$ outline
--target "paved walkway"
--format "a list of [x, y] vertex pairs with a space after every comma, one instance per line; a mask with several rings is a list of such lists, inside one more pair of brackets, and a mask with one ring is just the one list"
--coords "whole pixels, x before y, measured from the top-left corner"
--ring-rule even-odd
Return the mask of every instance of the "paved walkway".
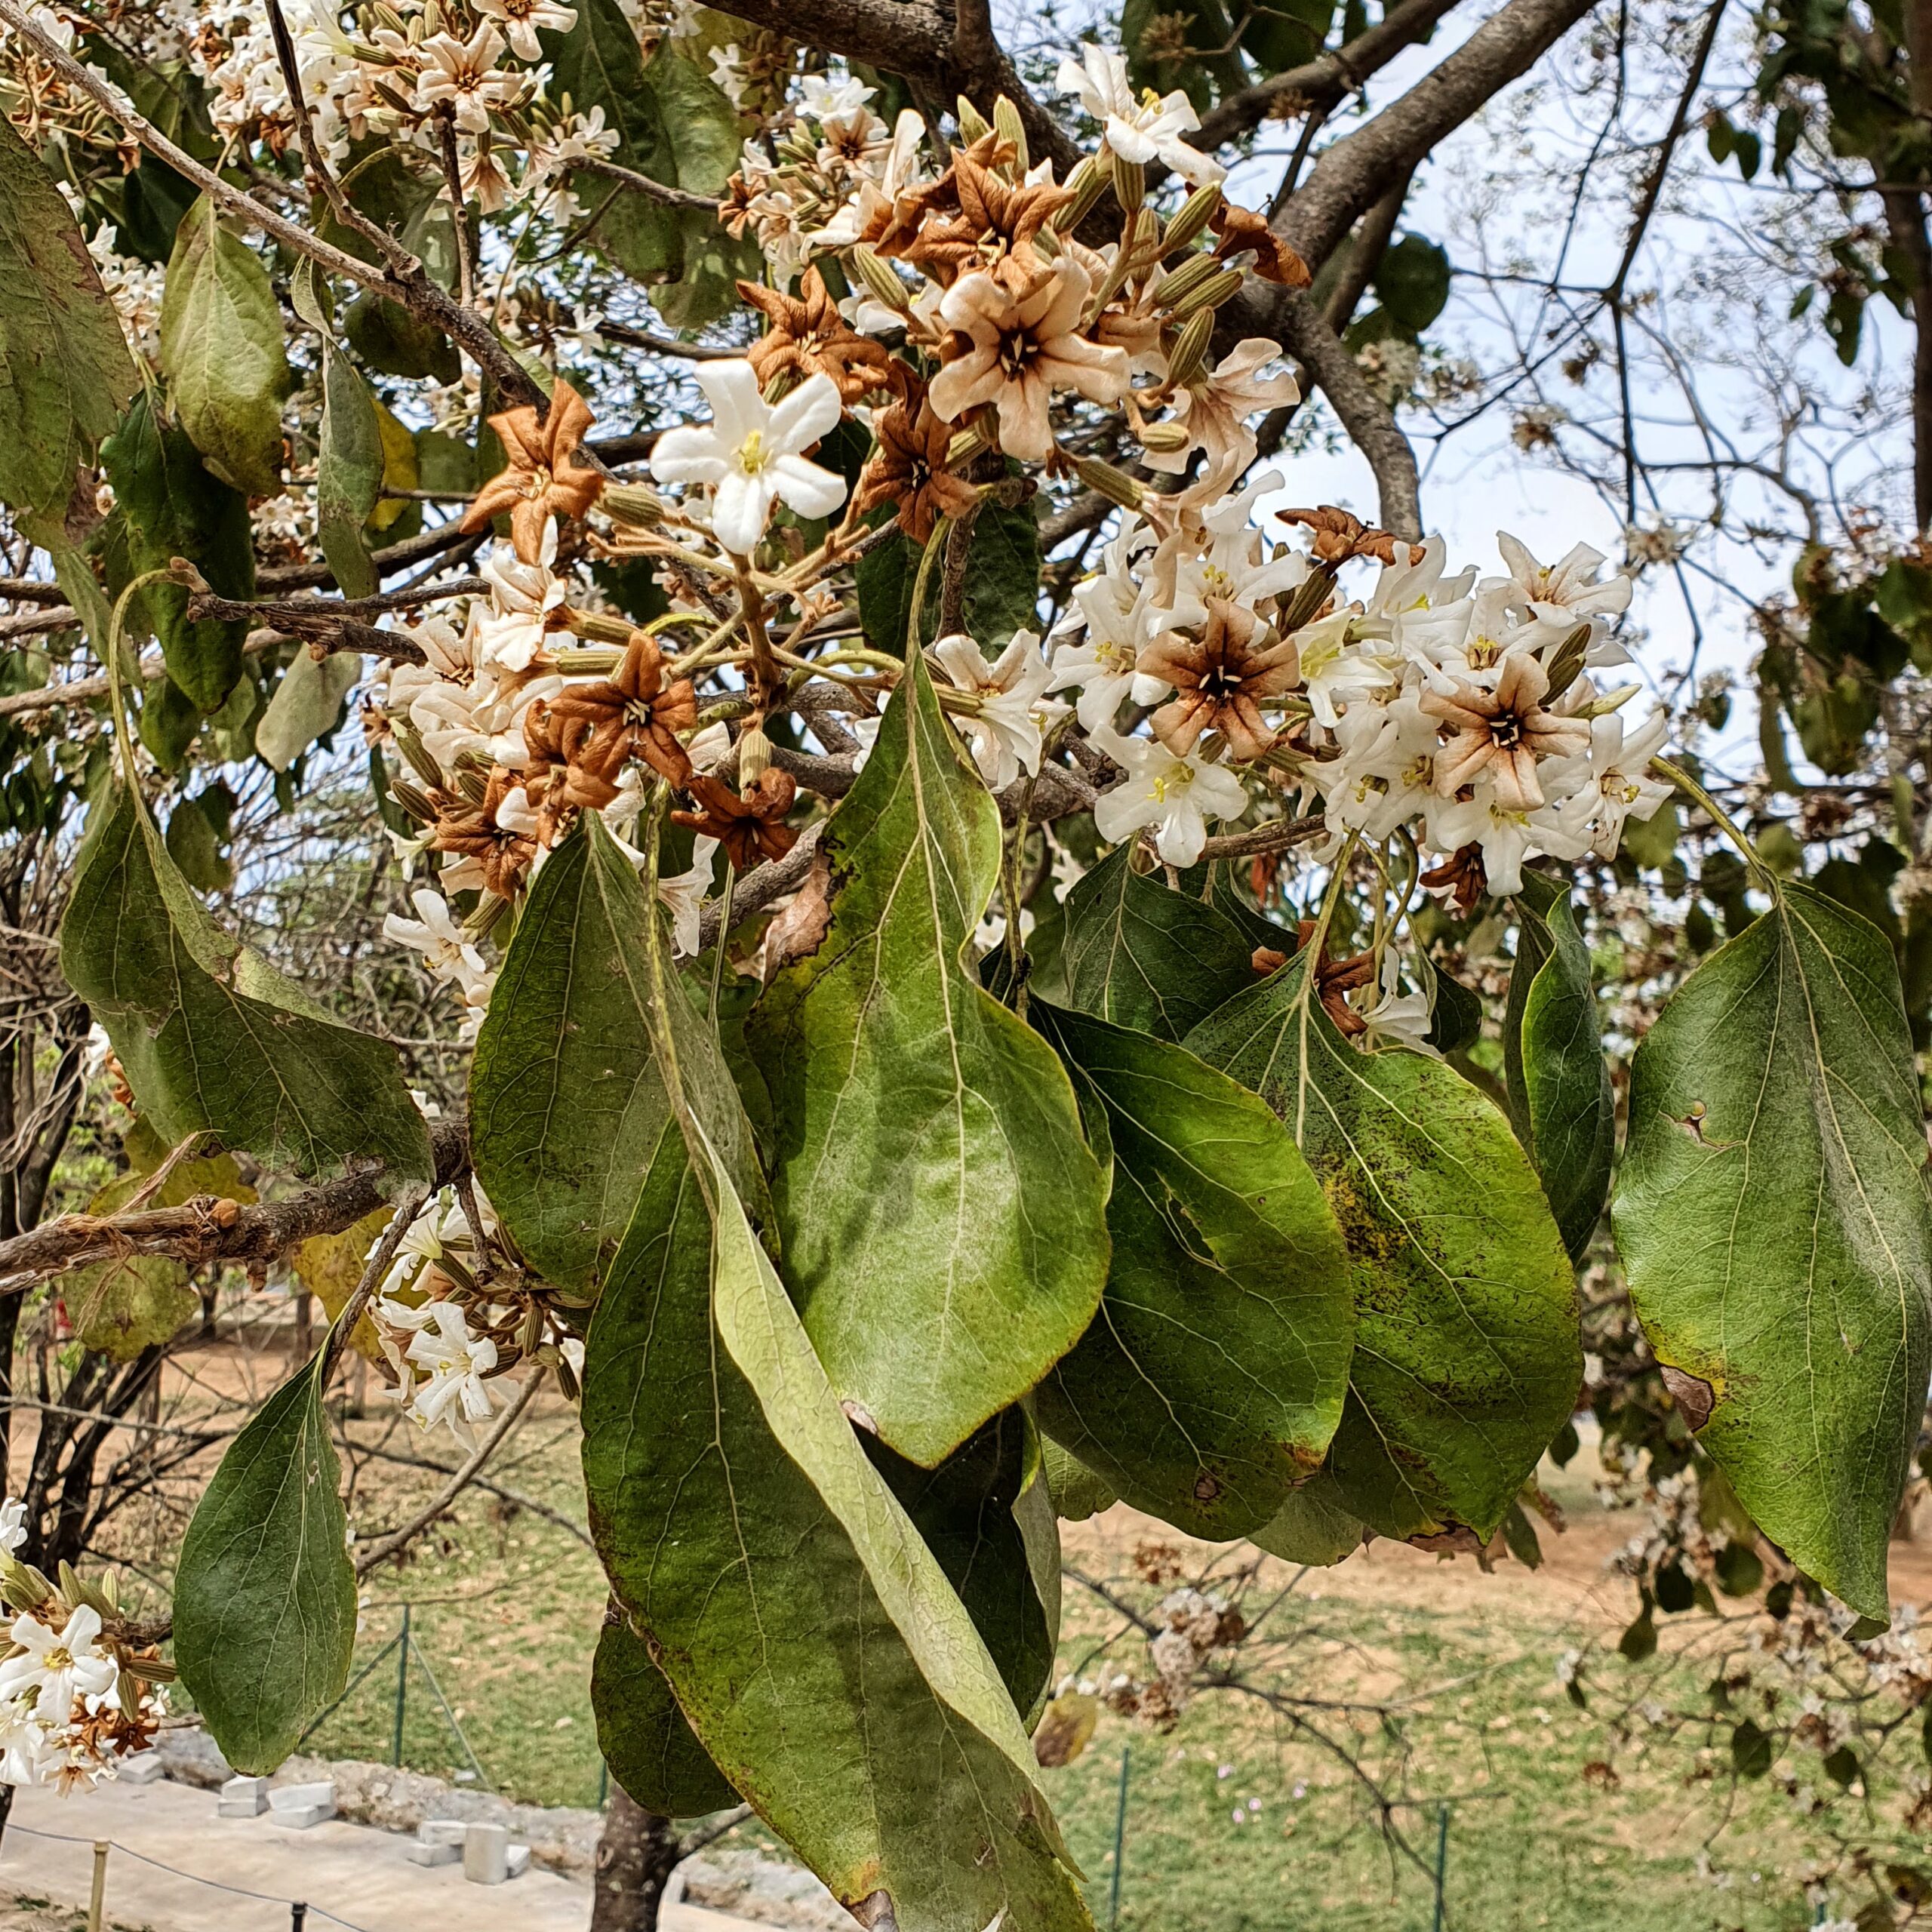
[[[405, 1856], [409, 1838], [336, 1819], [300, 1832], [275, 1823], [272, 1813], [248, 1820], [219, 1819], [213, 1792], [163, 1781], [145, 1786], [111, 1785], [64, 1798], [39, 1788], [18, 1792], [0, 1849], [0, 1894], [23, 1894], [85, 1907], [90, 1894], [95, 1839], [112, 1840], [106, 1892], [106, 1918], [157, 1932], [280, 1932], [289, 1924], [288, 1902], [307, 1901], [311, 1932], [423, 1932], [424, 1927], [460, 1925], [464, 1932], [583, 1932], [589, 1915], [589, 1887], [539, 1867], [497, 1887], [472, 1884], [458, 1867], [417, 1867]], [[725, 1915], [678, 1904], [664, 1912], [665, 1932], [773, 1932]]]

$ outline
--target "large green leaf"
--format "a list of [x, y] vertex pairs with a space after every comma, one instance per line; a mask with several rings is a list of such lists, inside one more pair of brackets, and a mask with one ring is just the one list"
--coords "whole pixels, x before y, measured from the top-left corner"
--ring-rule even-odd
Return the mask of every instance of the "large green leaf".
[[[252, 537], [246, 498], [209, 472], [185, 430], [156, 419], [149, 395], [142, 393], [102, 449], [102, 460], [126, 527], [128, 576], [162, 569], [177, 555], [193, 563], [214, 591], [232, 599], [251, 599], [255, 589]], [[188, 591], [173, 584], [155, 584], [140, 593], [139, 608], [161, 645], [171, 683], [201, 711], [211, 713], [226, 700], [242, 673], [246, 623], [187, 620]]]
[[1627, 1144], [1613, 1211], [1614, 1230], [1644, 1332], [1706, 1448], [1767, 1535], [1863, 1616], [1887, 1617], [1887, 1543], [1918, 1435], [1932, 1356], [1932, 1229], [1928, 1225], [1921, 1107], [1893, 949], [1869, 923], [1803, 884], [1782, 886], [1770, 909], [1693, 972], [1651, 1029], [1633, 1058]]
[[867, 1435], [861, 1444], [951, 1583], [986, 1647], [1017, 1710], [1026, 1712], [1036, 1705], [1051, 1677], [1057, 1632], [1029, 1567], [1028, 1548], [1017, 1511], [1029, 1479], [1029, 1451], [1034, 1447], [1023, 1411], [1015, 1407], [992, 1418], [935, 1469], [923, 1469]]
[[334, 652], [318, 660], [303, 645], [287, 667], [254, 731], [254, 750], [264, 762], [276, 772], [287, 770], [318, 737], [335, 726], [346, 699], [361, 675], [363, 660], [353, 652]]
[[1185, 1044], [1263, 1097], [1287, 1124], [1321, 1183], [1355, 1263], [1358, 1321], [1349, 1402], [1330, 1459], [1343, 1503], [1383, 1534], [1407, 1536], [1457, 1521], [1491, 1535], [1546, 1445], [1571, 1412], [1583, 1373], [1574, 1276], [1534, 1171], [1496, 1107], [1443, 1063], [1404, 1049], [1364, 1054], [1348, 1043], [1310, 994], [1306, 955], [1210, 1017]]
[[211, 469], [237, 488], [251, 494], [272, 496], [281, 490], [281, 403], [293, 383], [285, 352], [282, 315], [266, 268], [244, 242], [222, 226], [214, 205], [205, 194], [183, 218], [167, 271], [161, 318], [161, 359], [180, 423]]
[[1041, 989], [1065, 1005], [1167, 1041], [1179, 1041], [1217, 1006], [1254, 984], [1254, 942], [1217, 907], [1132, 869], [1131, 847], [1124, 844], [1081, 878], [1066, 894], [1063, 935], [1054, 969]]
[[1128, 1502], [1203, 1538], [1229, 1540], [1264, 1525], [1320, 1464], [1342, 1414], [1355, 1322], [1349, 1257], [1314, 1172], [1266, 1103], [1181, 1048], [1103, 1021], [1033, 1003], [1035, 1022], [1066, 1057], [1087, 1109], [1103, 1109], [1114, 1171], [1108, 1218], [1113, 1259], [1099, 1316], [1036, 1392], [1038, 1414], [1048, 1431]]
[[667, 1681], [651, 1658], [648, 1643], [619, 1612], [605, 1621], [592, 1662], [591, 1697], [600, 1751], [617, 1783], [645, 1810], [673, 1819], [702, 1816], [737, 1804], [738, 1795], [699, 1743]]
[[998, 1915], [1039, 1932], [1080, 1932], [1089, 1924], [1014, 1709], [992, 1660], [937, 1560], [863, 1450], [715, 1155], [704, 1152], [716, 1223], [675, 1131], [666, 1136], [591, 1325], [584, 1380], [585, 1467], [594, 1531], [613, 1581], [711, 1758], [863, 1924], [909, 1932], [980, 1932]]
[[1577, 928], [1567, 890], [1531, 872], [1518, 900], [1518, 940], [1504, 1023], [1505, 1065], [1510, 1110], [1519, 1138], [1540, 1175], [1569, 1253], [1579, 1261], [1589, 1246], [1608, 1194], [1615, 1143], [1615, 1099], [1603, 1051], [1589, 955]]
[[1275, 1515], [1249, 1537], [1256, 1546], [1287, 1561], [1328, 1567], [1343, 1561], [1362, 1546], [1365, 1526], [1344, 1504], [1333, 1474], [1324, 1469], [1288, 1496]]
[[254, 951], [222, 932], [202, 909], [130, 789], [118, 781], [92, 808], [61, 933], [61, 969], [107, 1031], [144, 1116], [170, 1144], [198, 1130], [211, 1130], [228, 1149], [249, 1150], [266, 1164], [313, 1177], [367, 1160], [381, 1163], [391, 1183], [432, 1177], [433, 1165], [426, 1126], [406, 1088], [394, 1048], [333, 1019]]
[[1106, 1275], [1105, 1179], [1084, 1142], [1069, 1081], [1048, 1044], [977, 986], [961, 962], [995, 881], [1001, 844], [998, 813], [940, 710], [921, 656], [915, 652], [888, 708], [871, 759], [822, 835], [836, 888], [827, 934], [815, 953], [782, 971], [754, 1012], [747, 1038], [771, 1089], [775, 1118], [773, 1191], [792, 1292], [835, 1387], [869, 1412], [888, 1444], [929, 1467], [1032, 1387], [1091, 1320]]
[[78, 468], [113, 426], [140, 380], [115, 315], [72, 214], [48, 173], [9, 120], [0, 116], [0, 499], [17, 510], [60, 512], [75, 488]]
[[[677, 153], [656, 94], [647, 80], [638, 35], [617, 0], [578, 0], [576, 25], [567, 33], [543, 32], [540, 37], [552, 72], [549, 96], [585, 114], [601, 106], [607, 126], [620, 137], [611, 159], [664, 185], [678, 183]], [[681, 270], [683, 247], [679, 212], [644, 193], [587, 174], [576, 183], [583, 207], [598, 213], [592, 238], [628, 275], [648, 284], [674, 279]]]
[[312, 1721], [343, 1692], [353, 1650], [357, 1614], [355, 1576], [347, 1548], [347, 1518], [339, 1496], [340, 1467], [323, 1406], [321, 1369], [325, 1349], [274, 1393], [232, 1443], [198, 1504], [182, 1544], [173, 1595], [174, 1653], [180, 1676], [223, 1754], [238, 1773], [267, 1774], [289, 1755]]
[[[471, 1078], [471, 1143], [479, 1180], [527, 1258], [550, 1282], [587, 1291], [602, 1279], [628, 1227], [671, 1114], [669, 1100], [652, 1054], [646, 961], [654, 914], [633, 863], [591, 813], [537, 872], [505, 958], [475, 1050]], [[667, 1004], [688, 1084], [731, 1077], [700, 1045], [709, 1033], [682, 995]], [[721, 1092], [705, 1103], [715, 1135], [725, 1140], [740, 1188], [757, 1193], [756, 1164], [740, 1109]]]

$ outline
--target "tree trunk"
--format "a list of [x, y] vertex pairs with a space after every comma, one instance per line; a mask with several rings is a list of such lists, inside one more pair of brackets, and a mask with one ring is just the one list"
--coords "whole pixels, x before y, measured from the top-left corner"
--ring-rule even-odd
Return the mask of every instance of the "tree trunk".
[[671, 1820], [644, 1810], [614, 1783], [595, 1863], [595, 1887], [590, 1932], [656, 1932], [661, 1900], [672, 1872], [680, 1860], [678, 1836]]

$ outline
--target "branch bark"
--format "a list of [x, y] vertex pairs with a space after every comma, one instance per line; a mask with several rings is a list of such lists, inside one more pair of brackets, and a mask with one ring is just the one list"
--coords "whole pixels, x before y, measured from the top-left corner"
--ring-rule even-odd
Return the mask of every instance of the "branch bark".
[[[14, 1293], [88, 1262], [135, 1254], [167, 1255], [191, 1266], [206, 1262], [266, 1263], [278, 1259], [300, 1242], [314, 1235], [340, 1232], [384, 1204], [380, 1169], [361, 1168], [282, 1200], [241, 1207], [224, 1223], [217, 1197], [201, 1195], [180, 1207], [106, 1217], [67, 1215], [0, 1244], [0, 1293]], [[448, 1184], [468, 1168], [467, 1128], [440, 1122], [431, 1127], [438, 1186]]]

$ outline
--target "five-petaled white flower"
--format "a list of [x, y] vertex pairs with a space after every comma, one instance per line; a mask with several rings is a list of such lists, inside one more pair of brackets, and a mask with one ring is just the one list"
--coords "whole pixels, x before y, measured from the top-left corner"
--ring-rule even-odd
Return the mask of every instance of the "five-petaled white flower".
[[1157, 740], [1124, 737], [1107, 729], [1091, 734], [1094, 743], [1128, 774], [1124, 780], [1100, 795], [1094, 808], [1095, 824], [1104, 840], [1116, 844], [1143, 827], [1156, 828], [1155, 849], [1162, 863], [1181, 869], [1198, 860], [1207, 838], [1207, 819], [1238, 816], [1247, 803], [1247, 794], [1237, 774], [1195, 754], [1179, 756]]
[[987, 787], [997, 792], [1015, 781], [1021, 771], [1038, 772], [1041, 748], [1041, 699], [1052, 674], [1041, 653], [1037, 633], [1017, 631], [996, 663], [989, 664], [971, 638], [958, 633], [942, 638], [932, 648], [932, 654], [954, 687], [980, 696], [980, 711], [955, 719], [972, 746], [975, 763]]
[[1063, 59], [1057, 71], [1056, 85], [1062, 93], [1075, 95], [1088, 112], [1103, 123], [1108, 146], [1124, 162], [1143, 164], [1158, 158], [1172, 171], [1196, 186], [1222, 180], [1226, 172], [1220, 165], [1186, 143], [1180, 137], [1200, 128], [1198, 117], [1184, 93], [1177, 91], [1160, 97], [1149, 89], [1137, 100], [1128, 78], [1125, 58], [1118, 51], [1090, 43], [1083, 47], [1080, 60]]
[[422, 887], [411, 894], [419, 918], [412, 920], [391, 912], [383, 924], [385, 938], [418, 952], [434, 979], [455, 984], [467, 1004], [487, 1004], [494, 977], [478, 949], [457, 922], [445, 898], [433, 889]]
[[847, 487], [842, 478], [806, 460], [803, 454], [837, 426], [843, 411], [836, 384], [823, 373], [813, 374], [775, 406], [766, 404], [749, 363], [734, 358], [699, 366], [694, 377], [714, 409], [711, 424], [672, 429], [660, 438], [651, 455], [652, 474], [660, 481], [702, 484], [712, 490], [712, 526], [719, 544], [735, 555], [748, 555], [757, 546], [775, 503], [781, 501], [804, 517], [826, 517], [844, 501]]
[[20, 1652], [0, 1663], [0, 1700], [21, 1700], [27, 1690], [33, 1692], [33, 1710], [39, 1721], [57, 1728], [66, 1726], [76, 1703], [106, 1697], [113, 1691], [118, 1672], [115, 1661], [97, 1644], [103, 1624], [98, 1612], [83, 1604], [70, 1612], [63, 1626], [57, 1631], [26, 1613], [17, 1617], [8, 1634]]
[[456, 125], [468, 134], [487, 132], [491, 109], [507, 104], [520, 85], [514, 76], [494, 65], [505, 46], [504, 37], [494, 25], [486, 21], [478, 26], [466, 43], [446, 32], [432, 35], [422, 43], [419, 54], [426, 60], [416, 82], [415, 101], [419, 110], [426, 112], [446, 104], [451, 109]]
[[16, 1552], [26, 1542], [26, 1505], [22, 1501], [10, 1498], [0, 1503], [0, 1547], [10, 1554]]
[[503, 23], [512, 49], [520, 59], [534, 62], [541, 58], [542, 49], [537, 35], [540, 28], [568, 34], [577, 25], [577, 8], [551, 0], [472, 0], [475, 11]]

